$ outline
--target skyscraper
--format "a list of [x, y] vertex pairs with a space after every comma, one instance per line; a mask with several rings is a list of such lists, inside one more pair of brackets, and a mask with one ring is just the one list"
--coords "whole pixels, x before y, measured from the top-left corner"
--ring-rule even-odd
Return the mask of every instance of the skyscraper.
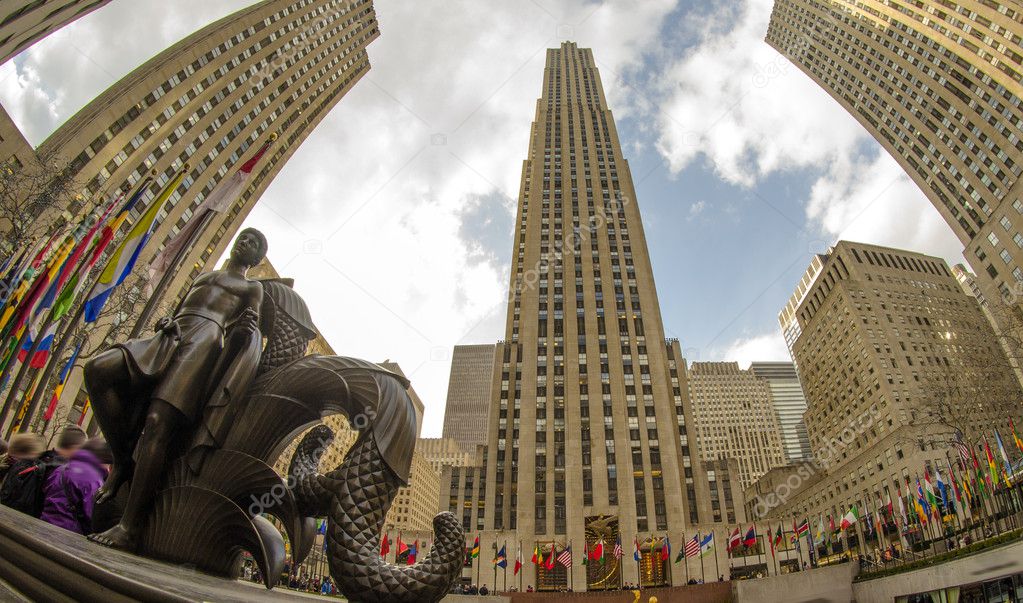
[[703, 458], [708, 461], [734, 458], [738, 463], [739, 473], [736, 477], [740, 488], [744, 489], [772, 468], [786, 464], [780, 426], [772, 401], [770, 383], [756, 376], [751, 370], [741, 370], [736, 362], [693, 362], [689, 369], [688, 382], [695, 418], [695, 425]]
[[492, 379], [493, 381], [495, 345], [491, 344], [481, 345], [456, 345], [453, 350], [445, 410], [442, 437], [455, 440], [463, 451], [472, 453], [477, 445], [485, 444], [490, 407]]
[[370, 69], [366, 46], [379, 35], [372, 0], [263, 0], [197, 31], [145, 63], [105, 91], [54, 132], [39, 148], [40, 153], [66, 158], [87, 199], [130, 187], [154, 170], [158, 176], [133, 214], [138, 216], [176, 172], [188, 163], [187, 176], [157, 215], [159, 225], [138, 264], [142, 266], [180, 230], [203, 201], [225, 178], [231, 177], [275, 133], [279, 136], [253, 171], [237, 202], [212, 220], [179, 265], [183, 267], [167, 290], [171, 301], [213, 260], [219, 257], [257, 200], [302, 142], [348, 90]]
[[903, 250], [840, 241], [807, 270], [814, 274], [809, 289], [796, 292], [790, 305], [801, 332], [792, 345], [807, 399], [806, 423], [814, 460], [823, 478], [792, 496], [771, 513], [781, 517], [827, 514], [837, 517], [855, 503], [859, 509], [868, 509], [906, 489], [906, 480], [929, 469], [947, 466], [955, 430], [960, 429], [970, 443], [998, 428], [1005, 432], [1010, 417], [1021, 418], [1018, 401], [1023, 393], [989, 324], [974, 297], [964, 292], [943, 259]]
[[778, 419], [785, 456], [788, 463], [793, 464], [810, 459], [812, 455], [803, 416], [808, 406], [794, 364], [790, 362], [753, 362], [750, 367], [750, 371], [759, 378], [766, 380], [770, 389], [771, 401]]
[[107, 4], [111, 0], [8, 0], [0, 4], [0, 63], [3, 63], [41, 39], [60, 28]]
[[1018, 182], [1023, 166], [1023, 84], [1020, 77], [1023, 72], [1023, 9], [1018, 2], [990, 0], [921, 0], [916, 2], [815, 0], [776, 0], [766, 41], [794, 63], [835, 98], [896, 159], [934, 205], [965, 247], [964, 255], [979, 277], [988, 301], [999, 300], [1023, 280], [1023, 203]]
[[[486, 454], [482, 457], [485, 487], [464, 505], [463, 525], [484, 527], [484, 550], [501, 538], [524, 542], [527, 558], [535, 545], [544, 553], [572, 546], [576, 557], [602, 540], [609, 556], [608, 564], [570, 565], [571, 581], [560, 564], [550, 571], [537, 567], [533, 583], [544, 590], [573, 584], [576, 590], [617, 588], [619, 579], [651, 585], [671, 582], [669, 567], [659, 559], [667, 536], [679, 543], [692, 524], [711, 523], [708, 482], [692, 425], [679, 342], [665, 340], [651, 266], [633, 184], [591, 51], [568, 42], [547, 51], [542, 93], [531, 130], [528, 154], [523, 166], [515, 235], [505, 340], [497, 344]], [[636, 563], [617, 563], [610, 550], [619, 538], [628, 551], [638, 539], [642, 560], [638, 576]], [[452, 483], [451, 502], [459, 502], [459, 485]]]

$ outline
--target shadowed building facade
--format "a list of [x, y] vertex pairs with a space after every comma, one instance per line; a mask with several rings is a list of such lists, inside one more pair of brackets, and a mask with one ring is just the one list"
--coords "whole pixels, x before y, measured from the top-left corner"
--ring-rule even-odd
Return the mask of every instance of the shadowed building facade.
[[455, 440], [464, 451], [471, 452], [478, 445], [485, 443], [490, 406], [495, 347], [492, 343], [480, 345], [456, 345], [453, 350], [443, 427], [442, 437]]
[[0, 64], [5, 62], [56, 30], [107, 4], [111, 0], [5, 0], [0, 3]]
[[182, 229], [198, 207], [223, 180], [232, 176], [274, 133], [278, 136], [255, 169], [236, 202], [214, 217], [182, 259], [179, 272], [167, 288], [166, 298], [173, 302], [224, 250], [248, 213], [291, 156], [326, 115], [370, 68], [366, 46], [380, 34], [371, 0], [264, 0], [222, 19], [186, 37], [124, 77], [73, 116], [40, 145], [39, 152], [66, 158], [85, 198], [108, 197], [139, 182], [152, 170], [157, 174], [124, 228], [147, 209], [163, 185], [188, 163], [185, 179], [157, 214], [157, 226], [138, 263], [142, 266]]
[[[746, 500], [755, 518], [765, 511], [777, 518], [832, 516], [836, 520], [854, 504], [862, 513], [878, 507], [879, 501], [896, 500], [897, 493], [923, 474], [925, 468], [947, 470], [948, 458], [955, 462], [956, 452], [951, 450], [953, 425], [959, 425], [971, 443], [996, 428], [1006, 434], [1010, 417], [1020, 420], [1019, 400], [1022, 393], [988, 320], [983, 315], [975, 297], [964, 292], [944, 260], [913, 252], [840, 240], [828, 253], [817, 256], [790, 302], [780, 317], [784, 331], [797, 334], [790, 342], [809, 405], [805, 417], [814, 464], [791, 468], [803, 474], [788, 484], [780, 506], [765, 506], [757, 500]], [[757, 493], [764, 495], [771, 484], [765, 480]], [[797, 329], [785, 321], [797, 321]]]
[[[505, 339], [496, 348], [486, 448], [476, 468], [453, 468], [447, 484], [442, 481], [443, 509], [455, 511], [469, 530], [480, 529], [483, 563], [488, 567], [494, 547], [523, 545], [526, 582], [547, 590], [570, 585], [576, 590], [616, 589], [621, 580], [648, 585], [685, 582], [681, 572], [672, 573], [659, 557], [667, 536], [677, 544], [700, 523], [712, 524], [710, 489], [694, 430], [679, 341], [665, 338], [645, 236], [631, 176], [591, 51], [568, 42], [547, 51], [542, 93], [531, 129], [528, 155], [523, 164], [515, 233]], [[571, 546], [575, 557], [570, 567], [530, 568], [529, 559], [536, 545], [545, 554]], [[603, 539], [608, 563], [579, 564], [583, 551]], [[616, 563], [610, 553], [620, 537], [628, 562]], [[637, 540], [641, 550], [641, 572], [630, 556]]]
[[893, 156], [925, 194], [957, 235], [989, 301], [999, 300], [1012, 291], [1018, 301], [1023, 275], [1023, 201], [1018, 181], [1023, 167], [1023, 82], [1023, 48], [1023, 6], [1012, 0], [922, 0], [917, 2], [813, 0], [776, 0], [766, 40], [833, 96]]

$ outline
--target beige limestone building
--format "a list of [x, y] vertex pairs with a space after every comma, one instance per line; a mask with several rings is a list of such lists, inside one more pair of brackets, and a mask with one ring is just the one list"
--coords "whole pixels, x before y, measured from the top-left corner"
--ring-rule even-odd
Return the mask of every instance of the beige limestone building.
[[[649, 585], [685, 582], [683, 575], [659, 561], [666, 536], [677, 544], [699, 524], [713, 525], [709, 482], [694, 429], [683, 356], [678, 341], [665, 338], [641, 217], [631, 176], [591, 51], [568, 42], [547, 51], [542, 93], [538, 101], [522, 175], [515, 234], [505, 340], [496, 346], [485, 452], [476, 467], [449, 469], [442, 483], [442, 509], [460, 514], [471, 544], [478, 533], [487, 570], [495, 547], [521, 545], [526, 563], [524, 582], [545, 591], [573, 585], [575, 590], [616, 589], [621, 580]], [[550, 572], [527, 563], [534, 547], [561, 550], [571, 544], [577, 561], [585, 548], [603, 538], [609, 554], [620, 537], [628, 562], [561, 566]], [[642, 572], [628, 557], [634, 542], [640, 542]]]
[[781, 437], [781, 430], [772, 401], [769, 381], [757, 377], [751, 370], [741, 370], [737, 362], [693, 362], [689, 368], [688, 383], [696, 422], [695, 426], [704, 460], [719, 460], [734, 458], [739, 466], [738, 485], [743, 490], [773, 467], [785, 465], [785, 458]]
[[0, 4], [0, 63], [4, 63], [36, 42], [64, 26], [107, 4], [111, 0], [3, 0]]
[[749, 370], [759, 378], [766, 380], [770, 388], [771, 400], [779, 425], [786, 462], [792, 464], [813, 458], [803, 416], [807, 407], [806, 399], [793, 362], [752, 362]]
[[[960, 429], [968, 442], [974, 444], [997, 428], [1005, 434], [1010, 416], [1020, 422], [1020, 388], [989, 324], [974, 297], [965, 293], [943, 259], [903, 250], [842, 241], [815, 259], [792, 299], [779, 317], [784, 331], [799, 334], [790, 342], [807, 397], [806, 422], [815, 463], [794, 468], [800, 477], [775, 481], [775, 492], [767, 492], [773, 485], [764, 481], [759, 499], [746, 501], [755, 516], [837, 518], [854, 503], [860, 510], [876, 508], [879, 500], [893, 499], [928, 468], [947, 468], [954, 429]], [[764, 503], [772, 493], [777, 500]]]
[[444, 467], [465, 467], [472, 466], [477, 463], [474, 454], [463, 449], [456, 440], [448, 438], [420, 438], [417, 442], [416, 448], [433, 466], [440, 475]]
[[458, 345], [454, 347], [445, 410], [442, 437], [453, 439], [466, 451], [471, 451], [478, 445], [485, 443], [490, 407], [495, 347], [492, 343], [480, 345]]
[[904, 168], [955, 232], [989, 302], [995, 303], [1012, 292], [1014, 304], [1019, 302], [1023, 277], [1023, 200], [1019, 180], [1023, 164], [1023, 48], [1023, 6], [1014, 0], [923, 0], [912, 2], [885, 0], [776, 0], [766, 41], [793, 62], [847, 109]]
[[380, 34], [371, 0], [263, 0], [201, 29], [156, 56], [105, 91], [54, 132], [38, 149], [41, 154], [65, 157], [87, 201], [105, 198], [135, 185], [153, 170], [157, 175], [131, 216], [137, 218], [178, 171], [185, 170], [185, 178], [156, 216], [159, 224], [138, 263], [144, 266], [186, 223], [204, 199], [226, 178], [232, 176], [274, 133], [278, 136], [257, 166], [237, 202], [213, 219], [180, 261], [179, 268], [166, 293], [172, 303], [211, 260], [218, 259], [259, 197], [312, 130], [370, 68], [365, 47]]

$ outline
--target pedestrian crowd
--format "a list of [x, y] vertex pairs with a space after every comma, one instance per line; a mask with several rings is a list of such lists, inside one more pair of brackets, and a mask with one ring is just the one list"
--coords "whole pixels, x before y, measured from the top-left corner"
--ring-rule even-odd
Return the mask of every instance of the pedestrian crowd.
[[0, 440], [0, 504], [73, 532], [81, 534], [89, 534], [109, 527], [106, 520], [94, 513], [94, 495], [108, 475], [112, 461], [111, 449], [102, 438], [89, 438], [81, 428], [72, 425], [63, 429], [57, 437], [55, 446], [48, 450], [41, 436], [33, 433], [21, 433], [14, 435], [9, 443]]

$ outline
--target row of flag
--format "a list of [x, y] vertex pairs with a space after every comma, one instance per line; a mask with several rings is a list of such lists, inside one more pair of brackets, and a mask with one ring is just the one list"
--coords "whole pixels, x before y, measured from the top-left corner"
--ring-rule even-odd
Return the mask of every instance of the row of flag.
[[[146, 192], [154, 181], [152, 176], [144, 177], [129, 194], [121, 192], [108, 201], [99, 204], [77, 224], [69, 224], [0, 262], [0, 343], [0, 372], [14, 359], [35, 369], [46, 367], [59, 328], [71, 309], [81, 300], [85, 323], [95, 323], [113, 292], [133, 271], [140, 255], [155, 231], [159, 212], [182, 183], [189, 168], [186, 164], [166, 181], [120, 242], [114, 243], [124, 224], [137, 214]], [[272, 136], [241, 168], [212, 192], [180, 231], [151, 263], [151, 276], [162, 276], [212, 213], [223, 213], [243, 192], [252, 171], [276, 137]], [[52, 417], [55, 404], [80, 351], [78, 345], [60, 374], [56, 397], [51, 399], [44, 416], [47, 421]], [[102, 268], [95, 280], [90, 275], [96, 268]]]
[[[400, 532], [395, 543], [396, 559], [404, 559], [407, 565], [411, 565], [415, 564], [420, 548], [420, 543], [418, 539], [411, 544], [403, 541]], [[388, 534], [385, 535], [381, 542], [380, 556], [384, 557], [391, 551], [391, 541]]]

